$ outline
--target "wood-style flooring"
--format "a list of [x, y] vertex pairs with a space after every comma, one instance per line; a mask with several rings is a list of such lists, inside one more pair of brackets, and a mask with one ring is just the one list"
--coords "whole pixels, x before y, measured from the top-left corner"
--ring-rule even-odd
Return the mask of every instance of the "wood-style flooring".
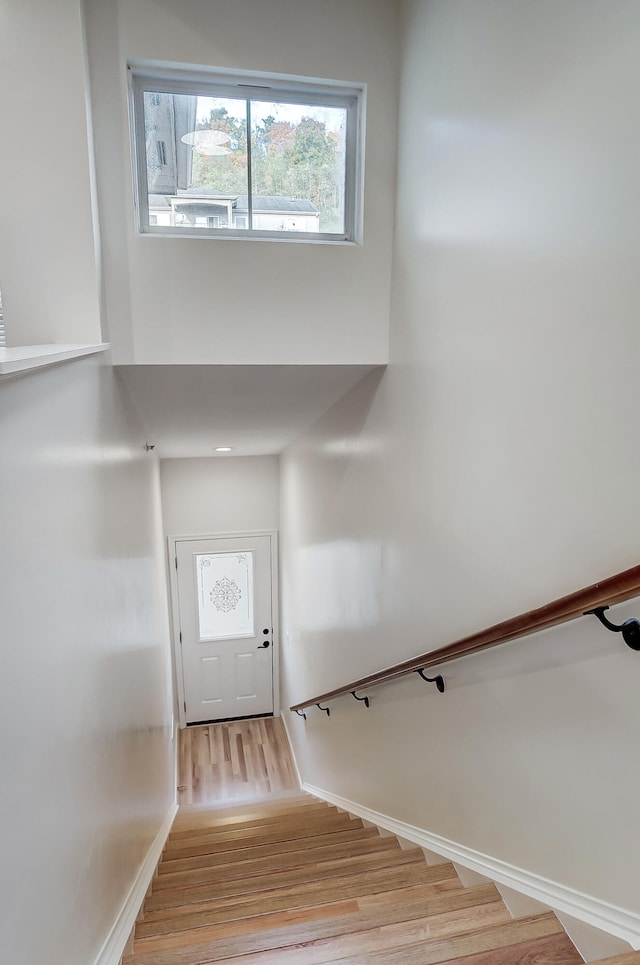
[[[552, 912], [513, 920], [493, 883], [464, 887], [451, 863], [428, 866], [422, 849], [402, 846], [396, 837], [381, 836], [377, 828], [297, 789], [288, 742], [280, 719], [265, 718], [190, 728], [180, 734], [180, 774], [182, 803], [122, 965], [445, 965], [581, 965], [582, 960]], [[609, 959], [599, 965], [640, 965], [640, 951]]]
[[[451, 864], [428, 866], [420, 848], [402, 848], [395, 837], [387, 837], [335, 808], [301, 792], [228, 807], [187, 807], [178, 814], [135, 934], [132, 950], [122, 961], [127, 965], [344, 965], [581, 965], [581, 959], [552, 912], [513, 921], [493, 884], [464, 887]], [[640, 965], [640, 953], [634, 952], [608, 960], [606, 965]]]
[[228, 803], [263, 799], [298, 790], [298, 785], [285, 731], [280, 718], [268, 717], [189, 727], [179, 732], [179, 781], [178, 802], [181, 806]]

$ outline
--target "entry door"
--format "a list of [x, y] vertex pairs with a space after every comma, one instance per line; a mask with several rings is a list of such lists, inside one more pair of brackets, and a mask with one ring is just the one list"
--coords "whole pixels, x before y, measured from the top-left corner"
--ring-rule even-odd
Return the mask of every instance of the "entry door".
[[187, 723], [273, 713], [273, 664], [271, 536], [263, 535], [255, 537], [177, 540], [176, 545], [177, 585], [186, 719]]

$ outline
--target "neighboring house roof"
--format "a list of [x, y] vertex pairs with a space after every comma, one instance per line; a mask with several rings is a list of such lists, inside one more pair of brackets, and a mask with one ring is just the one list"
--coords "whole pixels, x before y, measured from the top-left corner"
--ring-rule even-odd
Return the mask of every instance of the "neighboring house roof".
[[[318, 213], [318, 209], [309, 200], [280, 196], [266, 196], [258, 195], [253, 197], [253, 202], [252, 206], [254, 211], [268, 211], [282, 213]], [[149, 195], [149, 206], [154, 208], [163, 207], [170, 207], [170, 197], [193, 198], [194, 203], [199, 198], [210, 198], [214, 200], [218, 198], [226, 200], [232, 198], [236, 200], [233, 206], [236, 211], [248, 211], [248, 195], [236, 195], [224, 194], [205, 189], [189, 189], [172, 196], [153, 194]]]
[[[268, 196], [254, 195], [252, 206], [254, 211], [271, 211], [301, 213], [318, 213], [318, 209], [309, 200], [305, 199], [292, 198], [283, 196]], [[236, 210], [248, 210], [248, 200], [246, 195], [238, 195], [236, 206]]]

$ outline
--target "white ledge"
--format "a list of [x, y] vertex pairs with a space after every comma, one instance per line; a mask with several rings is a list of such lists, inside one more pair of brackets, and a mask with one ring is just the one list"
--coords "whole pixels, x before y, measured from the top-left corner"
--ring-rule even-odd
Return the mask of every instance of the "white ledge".
[[49, 344], [22, 346], [0, 349], [0, 376], [13, 374], [34, 369], [64, 361], [106, 351], [110, 348], [110, 343], [98, 343], [94, 344]]

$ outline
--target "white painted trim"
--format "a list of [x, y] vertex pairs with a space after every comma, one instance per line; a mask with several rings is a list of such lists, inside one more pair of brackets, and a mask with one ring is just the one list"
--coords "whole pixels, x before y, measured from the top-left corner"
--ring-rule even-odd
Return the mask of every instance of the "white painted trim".
[[236, 531], [230, 532], [226, 531], [218, 533], [191, 534], [181, 535], [169, 535], [167, 538], [170, 544], [174, 544], [179, 541], [201, 540], [214, 539], [227, 539], [251, 537], [264, 536], [272, 536], [277, 535], [277, 530], [260, 530], [256, 529], [248, 531]]
[[173, 733], [174, 755], [174, 802], [177, 807], [177, 801], [179, 781], [179, 757], [178, 736], [179, 730], [177, 721], [175, 721], [173, 711], [172, 712], [172, 725]]
[[92, 965], [119, 965], [128, 939], [134, 927], [138, 913], [143, 902], [159, 861], [178, 808], [174, 799], [152, 845], [125, 899], [108, 936]]
[[175, 564], [177, 550], [176, 543], [176, 538], [169, 537], [167, 541], [167, 569], [169, 582], [170, 628], [173, 647], [173, 660], [177, 690], [178, 725], [182, 729], [186, 727], [185, 699], [185, 693], [182, 658], [180, 640], [180, 623], [178, 599], [177, 571]]
[[373, 810], [307, 783], [302, 783], [302, 789], [361, 818], [460, 864], [496, 882], [507, 886], [549, 906], [554, 910], [564, 913], [628, 942], [636, 950], [640, 949], [640, 915], [630, 910], [618, 907], [564, 885], [475, 850], [463, 845]]
[[[333, 233], [321, 232], [317, 238], [310, 232], [289, 232], [287, 240], [291, 242], [324, 241], [335, 244], [362, 244], [362, 236], [358, 234], [364, 189], [364, 129], [363, 122], [365, 85], [342, 81], [302, 78], [293, 75], [240, 71], [228, 68], [200, 67], [187, 68], [182, 64], [136, 61], [128, 61], [129, 115], [132, 128], [134, 190], [137, 219], [136, 230], [138, 235], [158, 235], [162, 237], [185, 237], [182, 228], [173, 226], [151, 226], [149, 216], [147, 166], [146, 162], [144, 92], [170, 89], [173, 93], [180, 94], [220, 97], [241, 95], [249, 102], [258, 96], [249, 88], [268, 84], [271, 98], [278, 102], [343, 108], [346, 115], [346, 134], [344, 158], [344, 231]], [[200, 232], [193, 228], [189, 236], [229, 240], [233, 238], [283, 241], [282, 233], [276, 230], [202, 228]]]
[[13, 375], [37, 368], [106, 351], [110, 348], [110, 343], [100, 343], [96, 344], [47, 344], [5, 348], [0, 348], [0, 376]]
[[280, 716], [280, 647], [279, 602], [278, 530], [252, 530], [250, 531], [180, 535], [171, 535], [167, 537], [168, 556], [167, 561], [170, 589], [171, 633], [172, 637], [178, 695], [178, 705], [179, 725], [181, 729], [186, 728], [185, 697], [182, 657], [179, 638], [180, 628], [177, 574], [175, 563], [178, 542], [195, 540], [234, 539], [254, 538], [264, 536], [270, 537], [271, 557], [271, 590], [272, 620], [273, 624], [272, 659], [273, 716]]
[[272, 661], [272, 676], [273, 710], [274, 716], [281, 716], [280, 695], [280, 648], [279, 603], [279, 555], [278, 532], [274, 530], [269, 533], [271, 537], [271, 555], [272, 619], [273, 626], [272, 639], [273, 656]]
[[281, 719], [282, 721], [287, 738], [296, 776], [298, 787], [303, 788], [303, 784], [295, 753], [293, 744], [287, 722], [286, 715], [282, 715]]

